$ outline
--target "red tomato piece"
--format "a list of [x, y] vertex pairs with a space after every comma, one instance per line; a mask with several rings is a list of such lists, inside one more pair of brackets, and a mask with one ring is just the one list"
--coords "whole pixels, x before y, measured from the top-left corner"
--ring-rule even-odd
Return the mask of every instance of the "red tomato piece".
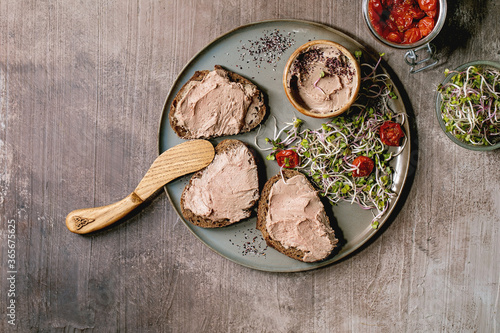
[[374, 167], [374, 161], [368, 157], [364, 156], [358, 156], [353, 162], [352, 164], [356, 166], [356, 171], [355, 169], [352, 173], [353, 177], [364, 177], [369, 175], [372, 171]]
[[382, 37], [385, 36], [386, 24], [386, 18], [390, 13], [381, 5], [380, 0], [370, 0], [369, 5], [369, 17], [373, 27], [377, 34], [381, 35]]
[[399, 7], [391, 13], [391, 17], [395, 24], [396, 24], [398, 32], [403, 32], [407, 30], [413, 22], [413, 18], [409, 12], [407, 12], [405, 7]]
[[419, 28], [410, 28], [404, 32], [404, 36], [403, 43], [408, 44], [414, 43], [421, 39], [422, 36], [421, 35]]
[[374, 29], [379, 35], [383, 35], [383, 29], [381, 23], [381, 21], [379, 15], [375, 12], [370, 10], [369, 13], [371, 22]]
[[422, 19], [421, 19], [418, 24], [418, 27], [422, 36], [423, 37], [424, 37], [430, 34], [434, 28], [435, 24], [434, 20], [430, 17], [426, 17]]
[[394, 43], [402, 43], [403, 39], [403, 34], [398, 32], [389, 32], [386, 36], [385, 38], [389, 41], [393, 42]]
[[420, 7], [423, 11], [431, 11], [436, 9], [437, 5], [437, 0], [418, 0], [418, 3]]
[[419, 20], [426, 16], [426, 14], [423, 10], [422, 11], [418, 5], [414, 6], [411, 6], [408, 10], [413, 19], [418, 20]]
[[294, 168], [298, 166], [299, 164], [299, 159], [300, 161], [298, 154], [293, 150], [289, 149], [287, 150], [283, 150], [279, 151], [276, 155], [276, 160], [279, 166], [285, 168]]
[[403, 131], [399, 123], [396, 123], [391, 121], [387, 121], [383, 124], [382, 124], [379, 130], [380, 139], [385, 145], [392, 146], [400, 146], [401, 139], [405, 136]]
[[435, 10], [427, 11], [426, 10], [426, 15], [429, 17], [433, 18], [434, 20], [437, 16], [438, 12], [437, 7]]
[[371, 10], [379, 16], [382, 14], [383, 10], [382, 3], [381, 5], [380, 0], [370, 0], [369, 3], [369, 9]]
[[385, 22], [388, 28], [388, 31], [394, 31], [394, 32], [398, 31], [398, 29], [396, 23], [392, 20], [390, 19], [386, 21]]

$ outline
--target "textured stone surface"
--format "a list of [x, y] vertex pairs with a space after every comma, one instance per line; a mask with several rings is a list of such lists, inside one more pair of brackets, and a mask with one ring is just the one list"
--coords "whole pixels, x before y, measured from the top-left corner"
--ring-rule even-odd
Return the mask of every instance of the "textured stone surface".
[[[361, 14], [361, 1], [219, 1], [174, 0], [170, 1], [32, 1], [0, 0], [0, 221], [1, 235], [0, 331], [28, 332], [364, 332], [500, 332], [499, 300], [500, 296], [500, 152], [481, 153], [468, 151], [452, 144], [441, 131], [434, 114], [435, 89], [445, 70], [475, 59], [500, 60], [499, 20], [500, 4], [494, 0], [450, 1], [446, 25], [435, 41], [442, 62], [437, 68], [410, 76], [401, 51], [380, 45], [369, 33]], [[387, 229], [364, 249], [340, 263], [309, 272], [281, 274], [254, 271], [228, 261], [199, 242], [180, 221], [163, 192], [140, 212], [109, 229], [89, 236], [72, 235], [64, 225], [65, 216], [74, 209], [108, 204], [126, 196], [137, 184], [157, 154], [157, 131], [164, 100], [178, 73], [187, 61], [217, 36], [248, 22], [278, 18], [293, 18], [318, 21], [343, 31], [377, 52], [386, 52], [385, 58], [407, 94], [418, 153], [413, 154], [407, 198]], [[8, 222], [16, 225], [16, 327], [8, 325]]]

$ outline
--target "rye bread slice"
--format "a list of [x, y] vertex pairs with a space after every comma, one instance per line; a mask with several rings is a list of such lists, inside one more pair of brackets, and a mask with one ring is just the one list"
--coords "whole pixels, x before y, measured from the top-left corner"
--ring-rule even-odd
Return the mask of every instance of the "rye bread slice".
[[[196, 214], [186, 207], [186, 197], [189, 189], [193, 184], [193, 180], [202, 178], [207, 169], [206, 167], [193, 175], [182, 193], [180, 202], [181, 206], [181, 211], [185, 219], [200, 227], [207, 228], [217, 228], [227, 226], [243, 220], [233, 221], [227, 218], [217, 219], [213, 219], [203, 216], [198, 215]], [[220, 142], [215, 148], [215, 155], [214, 162], [218, 155], [220, 155], [234, 149], [245, 148], [249, 160], [251, 164], [257, 166], [256, 158], [246, 144], [239, 140], [233, 139], [227, 139]], [[240, 208], [246, 218], [250, 217], [253, 211], [253, 208], [256, 204], [259, 198], [259, 189], [257, 186], [255, 199], [249, 203], [250, 207]], [[255, 173], [257, 183], [258, 185], [258, 172]], [[231, 182], [237, 182], [239, 179], [230, 179]]]
[[[267, 109], [265, 102], [264, 93], [252, 82], [246, 78], [236, 73], [227, 70], [219, 65], [215, 65], [214, 70], [224, 71], [231, 82], [239, 83], [245, 86], [252, 86], [256, 88], [255, 93], [252, 97], [252, 101], [247, 110], [246, 116], [240, 132], [235, 134], [238, 134], [248, 132], [253, 129], [262, 122], [266, 115]], [[188, 128], [185, 127], [180, 124], [177, 117], [177, 108], [179, 101], [183, 99], [196, 81], [201, 81], [207, 76], [210, 71], [208, 70], [203, 70], [199, 71], [196, 71], [193, 75], [181, 88], [175, 97], [170, 107], [169, 117], [170, 125], [173, 130], [180, 138], [187, 139], [193, 139], [202, 138], [207, 139], [227, 135], [229, 134], [215, 135], [198, 135]]]
[[[269, 208], [269, 196], [272, 186], [283, 177], [285, 181], [297, 175], [306, 178], [306, 176], [298, 171], [291, 169], [283, 169], [281, 174], [276, 175], [272, 177], [265, 183], [259, 200], [256, 227], [259, 231], [260, 230], [267, 244], [271, 247], [293, 259], [304, 261], [305, 252], [297, 248], [293, 247], [285, 248], [280, 241], [271, 238], [266, 225], [266, 219]], [[311, 190], [316, 191], [312, 184], [308, 181]], [[334, 245], [339, 241], [335, 239]], [[320, 261], [326, 259], [326, 257], [324, 258], [317, 261]]]

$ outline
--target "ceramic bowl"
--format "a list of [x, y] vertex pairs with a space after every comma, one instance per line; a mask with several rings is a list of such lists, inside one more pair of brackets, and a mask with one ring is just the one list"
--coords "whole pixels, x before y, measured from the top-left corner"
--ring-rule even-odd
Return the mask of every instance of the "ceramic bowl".
[[[345, 112], [353, 103], [356, 99], [358, 94], [361, 82], [361, 72], [359, 64], [355, 57], [343, 46], [335, 42], [327, 40], [314, 40], [304, 44], [295, 50], [286, 63], [283, 75], [283, 84], [286, 95], [291, 104], [301, 113], [307, 116], [317, 118], [329, 118], [337, 116]], [[299, 96], [297, 85], [293, 83], [295, 74], [290, 71], [294, 62], [300, 55], [314, 47], [318, 47], [320, 46], [328, 46], [337, 48], [340, 52], [348, 58], [354, 74], [353, 79], [355, 83], [351, 97], [337, 109], [333, 111], [324, 113], [315, 111]]]

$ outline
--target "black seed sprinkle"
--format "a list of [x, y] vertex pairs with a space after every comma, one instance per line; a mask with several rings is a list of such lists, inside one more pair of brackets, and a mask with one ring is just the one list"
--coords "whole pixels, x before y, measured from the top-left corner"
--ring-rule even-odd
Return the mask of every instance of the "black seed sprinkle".
[[341, 56], [334, 58], [328, 58], [325, 63], [325, 65], [328, 69], [329, 74], [331, 75], [346, 76], [351, 77], [355, 74], [354, 73], [350, 65], [349, 60], [345, 55], [341, 55]]
[[323, 53], [320, 49], [314, 48], [309, 48], [306, 52], [300, 53], [294, 61], [292, 67], [294, 74], [299, 73], [307, 72], [312, 63], [316, 62], [320, 62], [324, 61], [324, 57]]
[[264, 64], [268, 64], [276, 67], [284, 52], [294, 45], [295, 41], [293, 38], [295, 34], [290, 32], [287, 33], [281, 32], [277, 29], [272, 30], [266, 30], [263, 32], [263, 36], [254, 40], [249, 40], [239, 47], [238, 51], [245, 51], [240, 54], [240, 60], [244, 61], [246, 56], [249, 56], [256, 65]]
[[241, 234], [239, 237], [237, 233], [243, 233], [243, 238], [240, 242], [229, 239], [231, 245], [235, 246], [241, 251], [241, 255], [244, 256], [248, 255], [261, 256], [266, 257], [266, 251], [268, 247], [264, 239], [260, 236], [255, 236], [251, 237], [251, 233], [253, 236], [253, 229], [249, 229], [245, 231], [236, 232], [234, 236], [241, 239]]

